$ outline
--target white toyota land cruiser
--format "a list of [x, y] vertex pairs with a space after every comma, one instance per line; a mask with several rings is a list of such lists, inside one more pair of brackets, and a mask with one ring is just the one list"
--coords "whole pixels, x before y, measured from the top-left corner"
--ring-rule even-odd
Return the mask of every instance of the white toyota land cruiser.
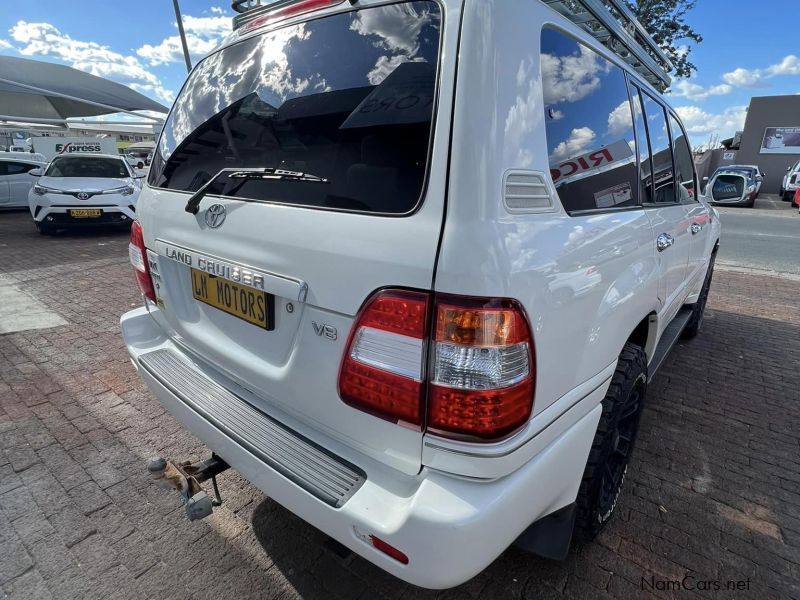
[[193, 464], [156, 459], [149, 466], [153, 477], [180, 489], [190, 518], [207, 516], [213, 503], [200, 484], [230, 465], [283, 506], [386, 571], [417, 585], [442, 589], [474, 577], [512, 543], [553, 559], [565, 556], [573, 536], [591, 540], [610, 517], [620, 494], [649, 382], [678, 336], [694, 337], [702, 320], [721, 228], [715, 211], [701, 201], [685, 129], [657, 91], [669, 86], [669, 62], [619, 0], [548, 1], [520, 0], [285, 0], [242, 13], [230, 38], [194, 68], [164, 125], [132, 230], [130, 255], [146, 305], [121, 317], [122, 336], [142, 379], [172, 413], [214, 451], [211, 460]]

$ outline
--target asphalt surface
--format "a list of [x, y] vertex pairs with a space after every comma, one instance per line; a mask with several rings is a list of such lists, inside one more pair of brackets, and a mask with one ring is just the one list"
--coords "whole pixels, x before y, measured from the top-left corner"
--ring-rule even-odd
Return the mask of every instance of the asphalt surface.
[[780, 200], [777, 195], [765, 195], [757, 199], [754, 208], [716, 207], [720, 213], [723, 229], [717, 264], [726, 267], [740, 267], [768, 272], [785, 273], [800, 275], [800, 216], [797, 209], [791, 209], [790, 203]]

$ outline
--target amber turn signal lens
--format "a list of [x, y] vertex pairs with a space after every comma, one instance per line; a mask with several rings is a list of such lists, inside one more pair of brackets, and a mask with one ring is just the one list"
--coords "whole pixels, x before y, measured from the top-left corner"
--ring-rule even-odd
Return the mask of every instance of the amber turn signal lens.
[[521, 317], [519, 311], [509, 308], [484, 308], [476, 310], [444, 304], [439, 304], [437, 308], [436, 327], [436, 341], [473, 346], [502, 346], [529, 340], [527, 325]]

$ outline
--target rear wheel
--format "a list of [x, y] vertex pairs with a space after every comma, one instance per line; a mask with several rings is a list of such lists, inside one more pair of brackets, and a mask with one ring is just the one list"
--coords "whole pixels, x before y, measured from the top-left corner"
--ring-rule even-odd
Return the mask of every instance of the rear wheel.
[[54, 234], [54, 229], [47, 225], [43, 223], [36, 223], [37, 231], [42, 235], [48, 236]]
[[611, 518], [622, 488], [638, 430], [647, 387], [647, 362], [644, 350], [636, 345], [627, 342], [621, 354], [607, 394], [602, 403], [602, 412], [577, 497], [575, 533], [581, 540], [588, 541], [594, 538]]

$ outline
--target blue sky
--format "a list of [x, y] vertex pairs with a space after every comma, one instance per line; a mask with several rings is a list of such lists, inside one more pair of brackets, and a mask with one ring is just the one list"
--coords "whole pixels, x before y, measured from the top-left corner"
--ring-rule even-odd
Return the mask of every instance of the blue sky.
[[[63, 63], [124, 83], [165, 104], [170, 103], [186, 77], [171, 0], [101, 1], [30, 0], [26, 2], [15, 2], [0, 14], [0, 53]], [[783, 22], [791, 23], [789, 16], [796, 13], [796, 0], [767, 0], [758, 4], [748, 0], [699, 0], [698, 6], [689, 16], [689, 21], [705, 37], [704, 42], [693, 49], [692, 58], [699, 70], [690, 80], [674, 82], [670, 100], [682, 117], [695, 145], [704, 144], [712, 133], [726, 138], [743, 126], [746, 109], [751, 96], [800, 93], [800, 40], [796, 26], [781, 27]], [[215, 46], [230, 29], [231, 12], [228, 0], [181, 0], [190, 47], [196, 59]]]

